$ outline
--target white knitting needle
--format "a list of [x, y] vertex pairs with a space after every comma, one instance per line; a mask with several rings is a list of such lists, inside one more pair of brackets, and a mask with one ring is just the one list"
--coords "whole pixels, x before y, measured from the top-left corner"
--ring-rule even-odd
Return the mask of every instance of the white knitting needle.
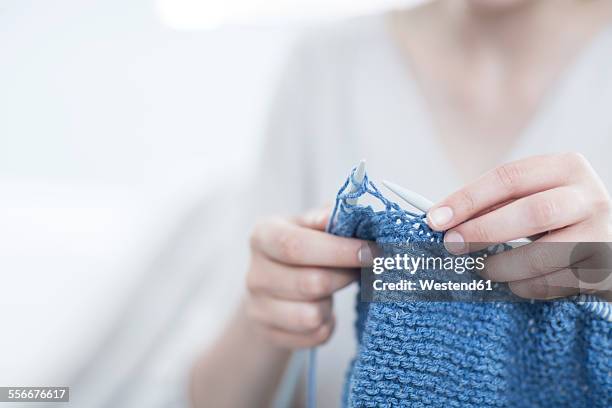
[[[399, 197], [409, 204], [425, 213], [427, 213], [434, 203], [426, 198], [410, 190], [404, 188], [394, 183], [384, 180], [383, 179], [382, 184]], [[534, 241], [539, 237], [535, 236], [530, 236], [532, 237], [522, 238], [510, 241], [508, 242], [525, 243], [529, 243]]]
[[383, 179], [382, 184], [386, 187], [392, 192], [398, 196], [409, 204], [425, 213], [427, 213], [434, 203], [428, 199], [410, 190], [404, 188], [394, 183], [384, 180]]
[[[352, 176], [353, 182], [358, 183], [357, 185], [352, 182], [349, 183], [348, 193], [350, 194], [358, 191], [360, 184], [363, 182], [366, 171], [365, 168], [365, 160], [361, 160]], [[350, 205], [356, 205], [359, 198], [350, 198], [346, 199], [346, 203]]]

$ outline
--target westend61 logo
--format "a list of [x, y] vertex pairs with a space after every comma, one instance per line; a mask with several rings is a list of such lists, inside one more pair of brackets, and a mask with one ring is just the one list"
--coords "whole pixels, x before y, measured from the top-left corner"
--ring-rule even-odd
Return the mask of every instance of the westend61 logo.
[[368, 302], [430, 301], [531, 301], [532, 297], [513, 292], [513, 282], [530, 279], [529, 288], [538, 295], [535, 299], [571, 300], [575, 294], [594, 294], [605, 299], [612, 298], [612, 242], [546, 242], [526, 240], [500, 244], [470, 243], [465, 255], [454, 255], [448, 252], [442, 243], [373, 243], [366, 245], [370, 255], [361, 265], [361, 300]]
[[485, 264], [486, 254], [477, 257], [465, 256], [448, 256], [444, 257], [438, 256], [427, 256], [423, 254], [419, 256], [404, 254], [397, 254], [391, 257], [377, 257], [373, 259], [372, 273], [379, 275], [386, 271], [405, 271], [413, 275], [418, 271], [427, 270], [452, 271], [457, 274], [461, 274], [474, 271], [477, 272], [484, 270]]

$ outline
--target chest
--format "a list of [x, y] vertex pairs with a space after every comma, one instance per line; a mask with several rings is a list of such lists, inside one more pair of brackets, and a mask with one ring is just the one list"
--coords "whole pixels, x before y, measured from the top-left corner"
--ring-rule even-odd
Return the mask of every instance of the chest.
[[[338, 120], [326, 121], [316, 133], [325, 139], [317, 155], [321, 183], [325, 184], [329, 175], [350, 167], [363, 158], [367, 159], [374, 180], [386, 178], [412, 189], [434, 200], [440, 199], [494, 166], [533, 155], [569, 151], [581, 152], [589, 159], [604, 181], [612, 188], [612, 166], [603, 151], [612, 151], [612, 114], [608, 111], [612, 103], [612, 80], [595, 81], [591, 84], [584, 84], [593, 77], [583, 77], [570, 81], [563, 92], [556, 91], [547, 96], [546, 102], [520, 131], [518, 136], [505, 134], [494, 127], [496, 120], [491, 120], [491, 125], [475, 129], [469, 122], [465, 127], [448, 121], [442, 128], [435, 123], [428, 108], [411, 83], [403, 80], [401, 75], [386, 67], [383, 75], [372, 77], [372, 70], [364, 70], [362, 75], [354, 75], [351, 79], [351, 94], [343, 94], [335, 105], [343, 107], [342, 114], [332, 115]], [[394, 82], [403, 86], [389, 86]]]

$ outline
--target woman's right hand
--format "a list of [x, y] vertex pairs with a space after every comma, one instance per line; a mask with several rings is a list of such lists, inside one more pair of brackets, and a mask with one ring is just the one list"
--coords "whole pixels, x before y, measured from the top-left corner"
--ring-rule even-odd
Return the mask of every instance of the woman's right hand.
[[273, 343], [284, 348], [307, 348], [323, 343], [328, 340], [333, 331], [335, 320], [332, 308], [332, 294], [357, 279], [359, 272], [355, 269], [360, 267], [360, 250], [364, 242], [356, 239], [337, 237], [324, 232], [330, 209], [312, 211], [297, 218], [268, 218], [258, 223], [251, 236], [251, 259], [246, 281], [248, 294], [245, 304], [247, 314], [257, 329]]

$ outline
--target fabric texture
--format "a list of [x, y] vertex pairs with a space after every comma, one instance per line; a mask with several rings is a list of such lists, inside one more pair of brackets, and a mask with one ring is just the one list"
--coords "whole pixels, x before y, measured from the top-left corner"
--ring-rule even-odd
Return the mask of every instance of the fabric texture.
[[[612, 324], [603, 313], [596, 314], [593, 307], [585, 307], [584, 299], [550, 302], [442, 302], [426, 301], [379, 303], [357, 302], [356, 330], [358, 346], [357, 353], [348, 370], [343, 400], [343, 406], [361, 407], [612, 407], [612, 355], [611, 344]], [[404, 210], [384, 197], [366, 177], [354, 193], [348, 194], [347, 186], [354, 181], [349, 178], [338, 194], [330, 228], [331, 232], [339, 236], [354, 237], [384, 243], [430, 241], [442, 242], [443, 234], [429, 230], [422, 216]], [[364, 195], [375, 196], [386, 208], [377, 212], [370, 206], [352, 205], [345, 200]]]

